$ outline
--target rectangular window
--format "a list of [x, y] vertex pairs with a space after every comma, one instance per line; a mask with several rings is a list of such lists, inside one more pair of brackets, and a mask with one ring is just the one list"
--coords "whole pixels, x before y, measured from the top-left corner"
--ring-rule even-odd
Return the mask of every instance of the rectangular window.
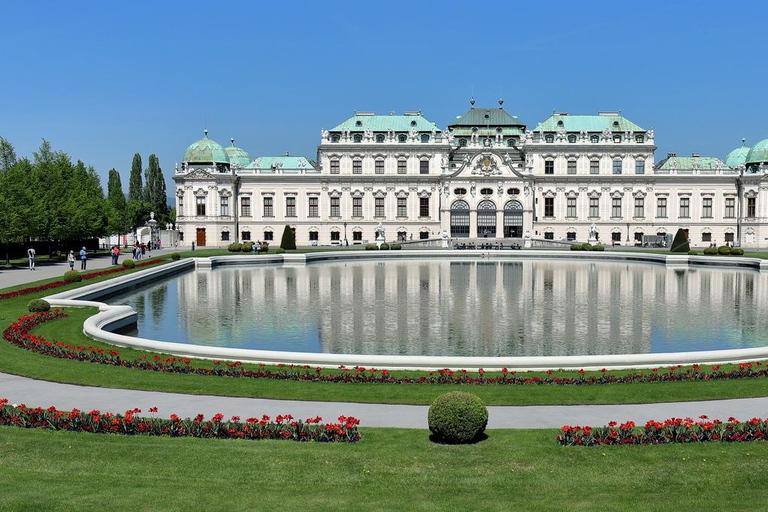
[[734, 242], [734, 233], [732, 232], [726, 232], [725, 235], [725, 242]]
[[407, 198], [405, 197], [398, 197], [397, 200], [397, 217], [407, 217]]
[[567, 174], [576, 174], [577, 172], [577, 164], [576, 160], [569, 160], [567, 164]]
[[599, 161], [597, 160], [591, 160], [590, 163], [590, 174], [596, 175], [599, 174]]
[[636, 197], [635, 200], [634, 218], [644, 218], [644, 198], [642, 197]]
[[638, 174], [644, 174], [645, 168], [645, 163], [644, 159], [637, 159], [635, 163], [635, 173]]
[[702, 234], [702, 242], [710, 242], [712, 241], [712, 237], [711, 233], [707, 232], [703, 233]]
[[545, 161], [545, 168], [544, 170], [545, 174], [554, 174], [554, 161], [550, 160], [546, 160], [548, 161]]
[[384, 207], [384, 198], [382, 197], [379, 197], [375, 198], [375, 210], [374, 215], [377, 217], [383, 217], [385, 216]]
[[680, 198], [680, 218], [689, 218], [690, 216], [690, 200], [691, 199], [683, 197], [685, 198]]
[[286, 197], [286, 216], [289, 217], [296, 217], [296, 198], [291, 196], [292, 197]]
[[554, 198], [548, 197], [546, 198], [545, 199], [545, 207], [544, 216], [547, 217], [554, 217]]
[[333, 217], [340, 217], [340, 198], [336, 197], [331, 197], [330, 200], [330, 216]]
[[183, 196], [177, 196], [177, 209], [178, 211], [177, 216], [183, 216], [184, 212], [184, 205]]
[[429, 161], [427, 160], [421, 160], [420, 163], [420, 174], [429, 174]]
[[429, 201], [429, 197], [423, 197], [421, 198], [420, 199], [420, 205], [419, 216], [422, 217], [429, 217], [430, 215]]
[[378, 174], [384, 174], [384, 160], [382, 159], [377, 159], [375, 162], [375, 173]]
[[362, 160], [356, 159], [354, 160], [353, 161], [353, 174], [361, 174], [362, 172]]
[[747, 211], [746, 215], [748, 218], [752, 218], [756, 217], [756, 198], [754, 197], [748, 197], [747, 200]]
[[712, 218], [712, 198], [708, 197], [702, 198], [702, 218]]
[[657, 200], [657, 218], [667, 218], [667, 198], [663, 197], [659, 197]]
[[205, 198], [203, 197], [197, 197], [196, 200], [196, 212], [197, 216], [204, 216], [206, 215], [206, 211]]
[[221, 240], [224, 241], [229, 241], [229, 235], [230, 235], [229, 231], [222, 231], [221, 236]]
[[310, 231], [309, 234], [309, 241], [315, 241], [315, 242], [319, 240], [319, 232], [317, 231]]
[[544, 239], [547, 240], [554, 240], [554, 232], [549, 231], [544, 233]]
[[360, 197], [354, 197], [353, 199], [352, 212], [352, 216], [355, 217], [362, 217], [362, 198]]
[[613, 232], [612, 235], [612, 241], [617, 242], [621, 242], [622, 237], [620, 232]]
[[249, 197], [242, 197], [241, 200], [241, 216], [246, 217], [250, 217], [251, 215], [251, 198]]
[[576, 217], [576, 198], [567, 198], [567, 217], [574, 218]]
[[[251, 232], [249, 231], [242, 231], [241, 234], [241, 240], [244, 241], [250, 241], [251, 239]], [[227, 232], [227, 236], [228, 238], [228, 234]]]
[[356, 231], [354, 232], [353, 233], [353, 241], [356, 241], [361, 242], [362, 240], [362, 231]]
[[611, 218], [622, 218], [622, 208], [621, 206], [622, 200], [620, 197], [612, 198], [612, 203]]
[[272, 217], [274, 216], [273, 211], [273, 198], [271, 197], [264, 197], [263, 202], [264, 200], [264, 217]]
[[397, 173], [400, 174], [406, 174], [407, 170], [407, 163], [405, 159], [399, 159], [397, 163]]
[[338, 231], [331, 231], [331, 241], [340, 241], [340, 232]]
[[338, 174], [340, 171], [340, 161], [337, 159], [332, 159], [330, 163], [330, 172], [333, 174]]
[[273, 241], [273, 232], [271, 231], [265, 231], [264, 234], [264, 240], [267, 241]]
[[622, 160], [620, 159], [615, 159], [613, 162], [613, 173], [614, 175], [618, 175], [622, 174]]
[[599, 209], [599, 197], [591, 197], [589, 201], [589, 218], [597, 218], [600, 216]]
[[229, 197], [220, 197], [220, 215], [223, 216], [229, 216]]
[[725, 198], [725, 207], [724, 218], [735, 218], [735, 198]]
[[423, 231], [419, 233], [419, 239], [423, 239], [424, 240], [429, 238], [429, 232], [427, 231]]
[[319, 198], [314, 196], [308, 197], [308, 217], [319, 217]]

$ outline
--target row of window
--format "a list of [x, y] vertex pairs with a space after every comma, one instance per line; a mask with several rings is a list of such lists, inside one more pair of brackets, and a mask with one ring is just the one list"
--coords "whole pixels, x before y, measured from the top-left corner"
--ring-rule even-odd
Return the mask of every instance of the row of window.
[[[274, 241], [274, 232], [271, 230], [264, 230], [261, 240], [266, 241]], [[363, 232], [359, 230], [352, 231], [352, 242], [362, 242], [363, 238]], [[341, 242], [341, 232], [333, 229], [330, 233], [330, 241]], [[240, 236], [240, 241], [252, 241], [252, 231], [241, 231]], [[312, 230], [308, 232], [310, 242], [315, 242], [319, 241], [319, 231]], [[230, 232], [225, 230], [221, 232], [221, 241], [224, 242], [230, 241]], [[397, 240], [406, 241], [407, 234], [404, 230], [397, 233]], [[427, 239], [429, 236], [429, 232], [420, 232], [420, 239]]]
[[[319, 197], [311, 195], [308, 199], [308, 217], [319, 217]], [[286, 217], [297, 217], [296, 204], [296, 197], [288, 195], [285, 199]], [[263, 198], [263, 217], [274, 217], [274, 198], [268, 196]], [[383, 197], [374, 197], [374, 217], [385, 217], [385, 202]], [[362, 217], [363, 197], [352, 197], [352, 217]], [[429, 197], [420, 197], [419, 202], [419, 217], [430, 217]], [[241, 217], [250, 217], [252, 212], [250, 197], [241, 197]], [[330, 217], [340, 217], [340, 197], [330, 197]], [[397, 197], [397, 217], [407, 217], [407, 197]], [[230, 216], [230, 197], [221, 196], [220, 201], [220, 216]], [[206, 216], [206, 204], [205, 197], [196, 197], [196, 216]], [[183, 200], [178, 198], [178, 208], [183, 212]]]
[[[588, 218], [600, 218], [600, 197], [590, 197], [589, 202]], [[645, 197], [634, 197], [634, 218], [645, 218]], [[612, 197], [611, 202], [611, 218], [622, 218], [622, 197]], [[566, 218], [577, 218], [577, 198], [569, 196], [566, 200]], [[736, 218], [736, 209], [735, 198], [725, 198], [724, 218]], [[713, 199], [705, 196], [702, 200], [702, 218], [713, 218]], [[682, 197], [679, 202], [679, 218], [690, 218], [690, 198]], [[657, 200], [656, 218], [667, 218], [667, 198], [660, 196]], [[544, 217], [554, 217], [554, 198], [544, 198]], [[751, 218], [756, 216], [756, 198], [747, 198], [746, 217]]]
[[[712, 232], [703, 232], [701, 235], [701, 242], [712, 242]], [[611, 232], [611, 240], [615, 242], [622, 242], [622, 232]], [[724, 235], [724, 242], [734, 242], [735, 237], [733, 232], [726, 232]], [[634, 241], [639, 243], [642, 242], [644, 233], [640, 232], [635, 232], [633, 237]], [[566, 236], [567, 240], [571, 241], [576, 240], [576, 231], [567, 231]], [[554, 231], [544, 231], [544, 238], [550, 240], [554, 240]], [[655, 234], [658, 236], [665, 236], [667, 232], [660, 231]]]
[[[459, 187], [454, 189], [454, 194], [458, 196], [466, 195], [467, 189], [463, 187]], [[520, 189], [515, 187], [507, 189], [507, 195], [520, 195]], [[493, 195], [493, 189], [487, 187], [481, 189], [480, 192], [481, 195]]]
[[[616, 133], [611, 136], [614, 143], [622, 143], [626, 138], [621, 134]], [[551, 133], [544, 134], [544, 141], [547, 143], [555, 143], [555, 134]], [[575, 134], [567, 134], [566, 140], [570, 143], [575, 143], [579, 140], [579, 136]], [[597, 134], [591, 134], [589, 138], [590, 143], [599, 143], [601, 136]], [[645, 142], [645, 135], [639, 134], [634, 136], [635, 143], [641, 143]]]
[[[624, 173], [624, 161], [620, 158], [615, 158], [612, 163], [613, 175], [619, 175]], [[635, 174], [645, 174], [645, 160], [641, 158], [635, 160]], [[567, 174], [577, 174], [577, 162], [574, 158], [567, 161]], [[599, 174], [599, 160], [593, 158], [590, 162], [589, 173], [592, 174]], [[554, 160], [546, 160], [544, 163], [544, 174], [554, 174]]]
[[[364, 135], [360, 133], [356, 133], [351, 136], [352, 143], [362, 143], [364, 139]], [[418, 136], [418, 140], [422, 143], [429, 143], [432, 138], [430, 134], [426, 133], [423, 133]], [[409, 134], [401, 133], [395, 136], [398, 143], [406, 143], [408, 140]], [[375, 143], [384, 143], [386, 140], [386, 134], [379, 133], [374, 136]], [[331, 134], [331, 142], [338, 143], [341, 141], [341, 134]], [[437, 142], [442, 142], [442, 135], [436, 133], [435, 140]]]
[[[375, 166], [374, 170], [375, 174], [384, 174], [385, 170], [385, 163], [384, 159], [380, 158], [375, 160]], [[330, 160], [330, 174], [340, 174], [340, 160], [336, 158]], [[397, 174], [407, 174], [407, 161], [404, 159], [397, 159]], [[353, 159], [352, 164], [352, 170], [353, 174], [362, 174], [362, 159]], [[429, 174], [429, 160], [419, 160], [419, 174]]]

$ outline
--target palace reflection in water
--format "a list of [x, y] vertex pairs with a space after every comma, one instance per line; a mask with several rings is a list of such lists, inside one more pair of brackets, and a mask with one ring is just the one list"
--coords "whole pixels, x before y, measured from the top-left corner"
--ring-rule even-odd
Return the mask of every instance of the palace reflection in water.
[[488, 356], [581, 355], [685, 351], [758, 346], [767, 344], [762, 334], [768, 332], [768, 317], [758, 314], [768, 306], [768, 277], [752, 271], [709, 269], [674, 269], [646, 264], [563, 261], [485, 261], [416, 260], [410, 261], [323, 263], [300, 267], [229, 267], [186, 273], [110, 301], [132, 305], [139, 312], [139, 335], [169, 341], [241, 348], [338, 353]]

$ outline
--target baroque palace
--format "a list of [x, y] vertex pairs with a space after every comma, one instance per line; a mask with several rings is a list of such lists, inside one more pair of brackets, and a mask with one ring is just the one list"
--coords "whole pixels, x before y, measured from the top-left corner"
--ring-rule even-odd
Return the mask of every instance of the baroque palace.
[[352, 245], [373, 241], [380, 223], [387, 241], [449, 237], [453, 240], [481, 238], [504, 239], [587, 240], [592, 229], [603, 243], [637, 244], [646, 236], [672, 234], [679, 228], [687, 229], [693, 246], [733, 243], [749, 248], [768, 247], [768, 138], [748, 148], [744, 141], [723, 160], [713, 156], [669, 154], [656, 163], [654, 131], [640, 127], [615, 111], [581, 116], [557, 111], [531, 129], [502, 108], [502, 99], [495, 108], [476, 108], [473, 98], [470, 109], [442, 130], [418, 111], [384, 115], [360, 111], [333, 128], [322, 130], [316, 160], [293, 156], [263, 156], [252, 160], [246, 151], [233, 145], [223, 147], [206, 136], [189, 146], [174, 174], [178, 229], [183, 241], [201, 246], [223, 246], [236, 241], [278, 241], [286, 224], [295, 230], [297, 245]]

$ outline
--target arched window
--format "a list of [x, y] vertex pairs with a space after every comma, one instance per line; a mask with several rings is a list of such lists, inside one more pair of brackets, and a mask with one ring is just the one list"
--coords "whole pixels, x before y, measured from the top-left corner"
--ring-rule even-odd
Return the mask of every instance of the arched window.
[[459, 138], [459, 146], [463, 146], [461, 147], [467, 146], [467, 140], [465, 138], [461, 138], [460, 140]]
[[362, 142], [362, 138], [363, 138], [362, 134], [354, 134], [353, 139], [354, 143], [358, 143]]
[[385, 138], [384, 134], [377, 134], [375, 138], [375, 139], [377, 143], [381, 143], [385, 142]]
[[599, 141], [599, 136], [594, 134], [590, 136], [590, 142], [593, 143], [598, 143]]
[[401, 134], [399, 135], [398, 136], [398, 142], [403, 143], [407, 142], [407, 137], [405, 134]]
[[644, 136], [641, 134], [635, 136], [635, 141], [638, 143], [643, 143], [644, 141]]
[[470, 227], [469, 206], [467, 202], [462, 200], [457, 200], [452, 203], [451, 208], [451, 237], [468, 237], [469, 235]]
[[489, 200], [484, 200], [479, 203], [477, 207], [477, 233], [478, 237], [496, 237], [496, 206], [494, 202]]
[[420, 137], [421, 144], [422, 143], [428, 143], [430, 138], [429, 134], [422, 134]]
[[515, 146], [517, 143], [517, 139], [513, 137], [508, 139], [507, 140], [507, 145], [511, 147]]
[[516, 200], [511, 200], [506, 203], [504, 207], [504, 238], [521, 238], [523, 235], [523, 204]]
[[569, 134], [571, 135], [568, 135], [568, 142], [571, 143], [576, 143], [577, 139], [577, 136], [573, 134]]
[[331, 142], [336, 143], [338, 143], [340, 140], [340, 135], [338, 134], [335, 134], [331, 135]]
[[546, 134], [545, 137], [545, 142], [548, 143], [553, 143], [554, 141], [554, 135], [552, 134]]

